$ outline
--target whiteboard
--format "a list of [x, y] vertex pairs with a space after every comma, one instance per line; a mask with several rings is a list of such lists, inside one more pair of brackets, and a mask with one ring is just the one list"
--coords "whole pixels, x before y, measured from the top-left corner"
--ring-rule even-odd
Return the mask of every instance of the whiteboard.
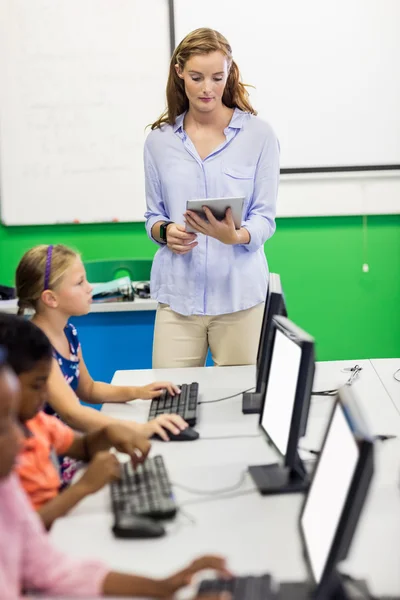
[[0, 184], [2, 221], [8, 225], [108, 221], [142, 221], [145, 208], [143, 162], [143, 146], [146, 134], [145, 126], [156, 120], [165, 107], [165, 88], [170, 56], [168, 6], [168, 0], [0, 0]]
[[269, 121], [277, 133], [281, 146], [281, 168], [286, 169], [298, 169], [322, 167], [388, 165], [400, 163], [400, 0], [338, 0], [331, 2], [316, 0], [247, 0], [243, 3], [238, 0], [203, 0], [197, 3], [186, 0], [175, 0], [175, 18], [177, 43], [190, 31], [199, 27], [214, 27], [226, 36], [232, 47], [234, 57], [241, 71], [244, 82], [255, 85], [255, 89], [250, 89], [251, 100], [259, 115]]

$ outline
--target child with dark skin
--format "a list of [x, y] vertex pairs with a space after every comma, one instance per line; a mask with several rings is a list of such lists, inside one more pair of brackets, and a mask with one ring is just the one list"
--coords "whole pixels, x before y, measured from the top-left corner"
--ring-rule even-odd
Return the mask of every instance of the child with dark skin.
[[[0, 529], [2, 533], [0, 540], [0, 591], [2, 597], [17, 598], [25, 590], [36, 591], [43, 596], [88, 596], [92, 597], [107, 596], [143, 597], [156, 598], [173, 598], [176, 591], [190, 583], [194, 575], [201, 570], [211, 568], [216, 570], [222, 576], [230, 577], [223, 559], [215, 556], [205, 556], [193, 561], [187, 568], [166, 579], [155, 579], [111, 571], [100, 562], [87, 560], [75, 561], [69, 558], [53, 546], [38, 517], [30, 506], [16, 476], [13, 472], [24, 440], [20, 424], [20, 410], [21, 388], [20, 382], [12, 370], [5, 362], [5, 352], [0, 346]], [[222, 600], [226, 595], [208, 596], [208, 600]]]
[[[0, 343], [7, 351], [9, 365], [15, 372], [19, 380], [21, 395], [18, 411], [18, 418], [24, 438], [22, 449], [17, 466], [17, 470], [21, 484], [41, 518], [46, 528], [50, 528], [56, 519], [66, 514], [87, 495], [94, 493], [120, 476], [120, 465], [115, 455], [108, 451], [112, 447], [121, 452], [129, 455], [134, 465], [144, 461], [150, 449], [150, 443], [146, 438], [122, 423], [116, 422], [83, 435], [76, 433], [56, 417], [44, 413], [42, 409], [48, 398], [47, 383], [52, 364], [52, 351], [50, 343], [44, 333], [30, 321], [16, 316], [2, 314], [0, 318]], [[51, 454], [66, 455], [72, 458], [89, 462], [89, 466], [79, 480], [59, 493], [61, 482]]]

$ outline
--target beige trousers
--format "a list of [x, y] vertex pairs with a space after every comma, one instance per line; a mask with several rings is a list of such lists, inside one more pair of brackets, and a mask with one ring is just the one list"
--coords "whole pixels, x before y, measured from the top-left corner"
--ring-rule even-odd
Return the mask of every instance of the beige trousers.
[[215, 316], [204, 316], [200, 315], [184, 316], [174, 312], [167, 304], [159, 304], [157, 309], [154, 334], [152, 367], [158, 368], [200, 367], [204, 366], [209, 347], [215, 366], [242, 365], [255, 364], [264, 309], [264, 302], [249, 309], [227, 314]]

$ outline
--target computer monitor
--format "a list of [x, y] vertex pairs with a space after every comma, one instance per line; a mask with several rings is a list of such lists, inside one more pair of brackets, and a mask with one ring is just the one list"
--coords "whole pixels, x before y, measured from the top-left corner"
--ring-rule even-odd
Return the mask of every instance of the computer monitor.
[[[345, 579], [337, 570], [338, 563], [346, 558], [364, 505], [373, 474], [373, 451], [374, 445], [351, 389], [348, 385], [340, 389], [327, 426], [320, 454], [314, 471], [314, 475], [299, 515], [299, 530], [309, 577], [307, 581], [283, 583], [271, 586], [271, 594], [266, 596], [263, 583], [269, 578], [268, 571], [265, 575], [243, 578], [257, 581], [249, 595], [256, 600], [264, 600], [267, 596], [279, 600], [350, 600], [344, 584]], [[227, 587], [215, 586], [215, 580], [209, 580], [200, 588], [200, 592], [222, 591]], [[351, 586], [359, 588], [363, 598], [372, 598], [364, 582], [351, 580]], [[224, 586], [227, 581], [221, 580]]]
[[269, 444], [273, 446], [280, 459], [280, 463], [249, 467], [250, 472], [261, 494], [271, 494], [292, 493], [307, 490], [309, 483], [309, 478], [298, 453], [298, 443], [300, 438], [305, 435], [315, 368], [314, 355], [314, 341], [312, 337], [285, 317], [274, 316], [272, 320], [271, 341], [271, 355], [270, 366], [263, 394], [263, 399], [259, 422], [259, 426]]
[[[369, 433], [350, 387], [345, 386], [339, 390], [338, 399], [335, 403], [311, 484], [300, 514], [299, 525], [305, 559], [309, 573], [309, 583], [294, 583], [282, 584], [280, 598], [311, 598], [315, 600], [328, 600], [348, 597], [340, 575], [336, 568], [339, 562], [346, 558], [358, 521], [362, 511], [373, 474], [373, 440]], [[292, 594], [297, 590], [297, 595]]]
[[271, 342], [272, 318], [276, 315], [287, 316], [287, 312], [279, 274], [271, 273], [269, 277], [269, 283], [267, 296], [265, 304], [257, 354], [256, 369], [256, 387], [254, 392], [247, 392], [243, 394], [242, 403], [242, 413], [247, 414], [260, 413], [263, 392], [268, 375], [271, 355]]

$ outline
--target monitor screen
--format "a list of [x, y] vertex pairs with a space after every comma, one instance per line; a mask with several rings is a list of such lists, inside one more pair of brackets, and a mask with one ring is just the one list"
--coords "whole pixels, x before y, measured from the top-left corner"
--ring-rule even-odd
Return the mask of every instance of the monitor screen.
[[303, 510], [300, 523], [312, 573], [316, 583], [319, 583], [324, 572], [334, 538], [345, 504], [357, 465], [359, 457], [359, 449], [350, 425], [344, 413], [342, 406], [338, 401], [336, 405], [320, 458], [313, 477]]
[[281, 454], [285, 456], [288, 444], [300, 367], [302, 352], [301, 347], [281, 331], [276, 328], [268, 380], [262, 415], [260, 421], [261, 426]]

